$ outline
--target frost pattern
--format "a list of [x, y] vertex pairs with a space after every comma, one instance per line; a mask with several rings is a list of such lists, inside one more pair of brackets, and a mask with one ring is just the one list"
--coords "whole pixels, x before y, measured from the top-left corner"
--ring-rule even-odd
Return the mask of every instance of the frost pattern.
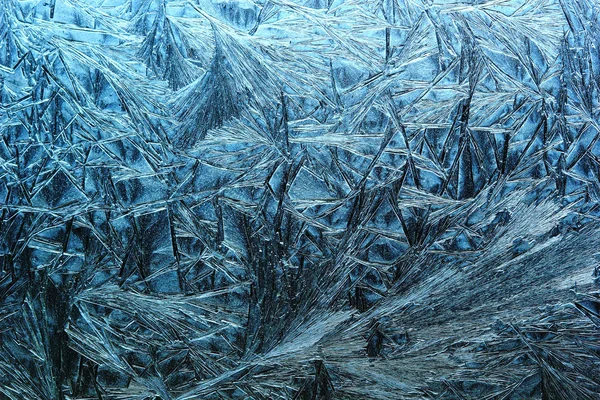
[[190, 400], [195, 399], [598, 399], [600, 395], [600, 223], [600, 104], [600, 4], [595, 0], [192, 0], [0, 0], [0, 398], [13, 400], [118, 399]]

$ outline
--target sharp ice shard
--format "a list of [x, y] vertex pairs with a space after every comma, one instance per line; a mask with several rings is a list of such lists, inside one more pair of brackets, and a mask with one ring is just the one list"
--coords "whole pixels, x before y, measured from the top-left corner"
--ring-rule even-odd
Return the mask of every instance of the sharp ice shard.
[[592, 400], [600, 398], [600, 5], [597, 0], [0, 0], [0, 400], [382, 399]]

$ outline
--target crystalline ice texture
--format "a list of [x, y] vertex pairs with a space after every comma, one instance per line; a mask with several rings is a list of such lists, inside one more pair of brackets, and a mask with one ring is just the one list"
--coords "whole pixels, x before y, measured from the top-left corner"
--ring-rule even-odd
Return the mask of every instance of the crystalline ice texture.
[[600, 394], [599, 196], [600, 192], [600, 3], [595, 0], [172, 0], [0, 0], [0, 400], [132, 399], [190, 400], [195, 399], [597, 399]]

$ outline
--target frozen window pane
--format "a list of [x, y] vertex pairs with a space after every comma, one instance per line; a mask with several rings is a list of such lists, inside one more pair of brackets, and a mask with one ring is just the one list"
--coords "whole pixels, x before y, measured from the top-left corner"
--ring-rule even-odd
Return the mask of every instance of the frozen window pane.
[[600, 104], [600, 4], [592, 0], [0, 0], [0, 400], [135, 399], [189, 400], [196, 399], [597, 399], [600, 394], [600, 257]]

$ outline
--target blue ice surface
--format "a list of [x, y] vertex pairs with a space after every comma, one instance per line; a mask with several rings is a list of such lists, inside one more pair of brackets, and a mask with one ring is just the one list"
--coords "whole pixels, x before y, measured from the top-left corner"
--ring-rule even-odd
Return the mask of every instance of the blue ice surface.
[[22, 400], [57, 399], [597, 399], [600, 394], [600, 305], [599, 282], [600, 118], [598, 104], [600, 73], [598, 3], [584, 0], [388, 0], [373, 2], [364, 0], [2, 0], [0, 8], [0, 399]]

